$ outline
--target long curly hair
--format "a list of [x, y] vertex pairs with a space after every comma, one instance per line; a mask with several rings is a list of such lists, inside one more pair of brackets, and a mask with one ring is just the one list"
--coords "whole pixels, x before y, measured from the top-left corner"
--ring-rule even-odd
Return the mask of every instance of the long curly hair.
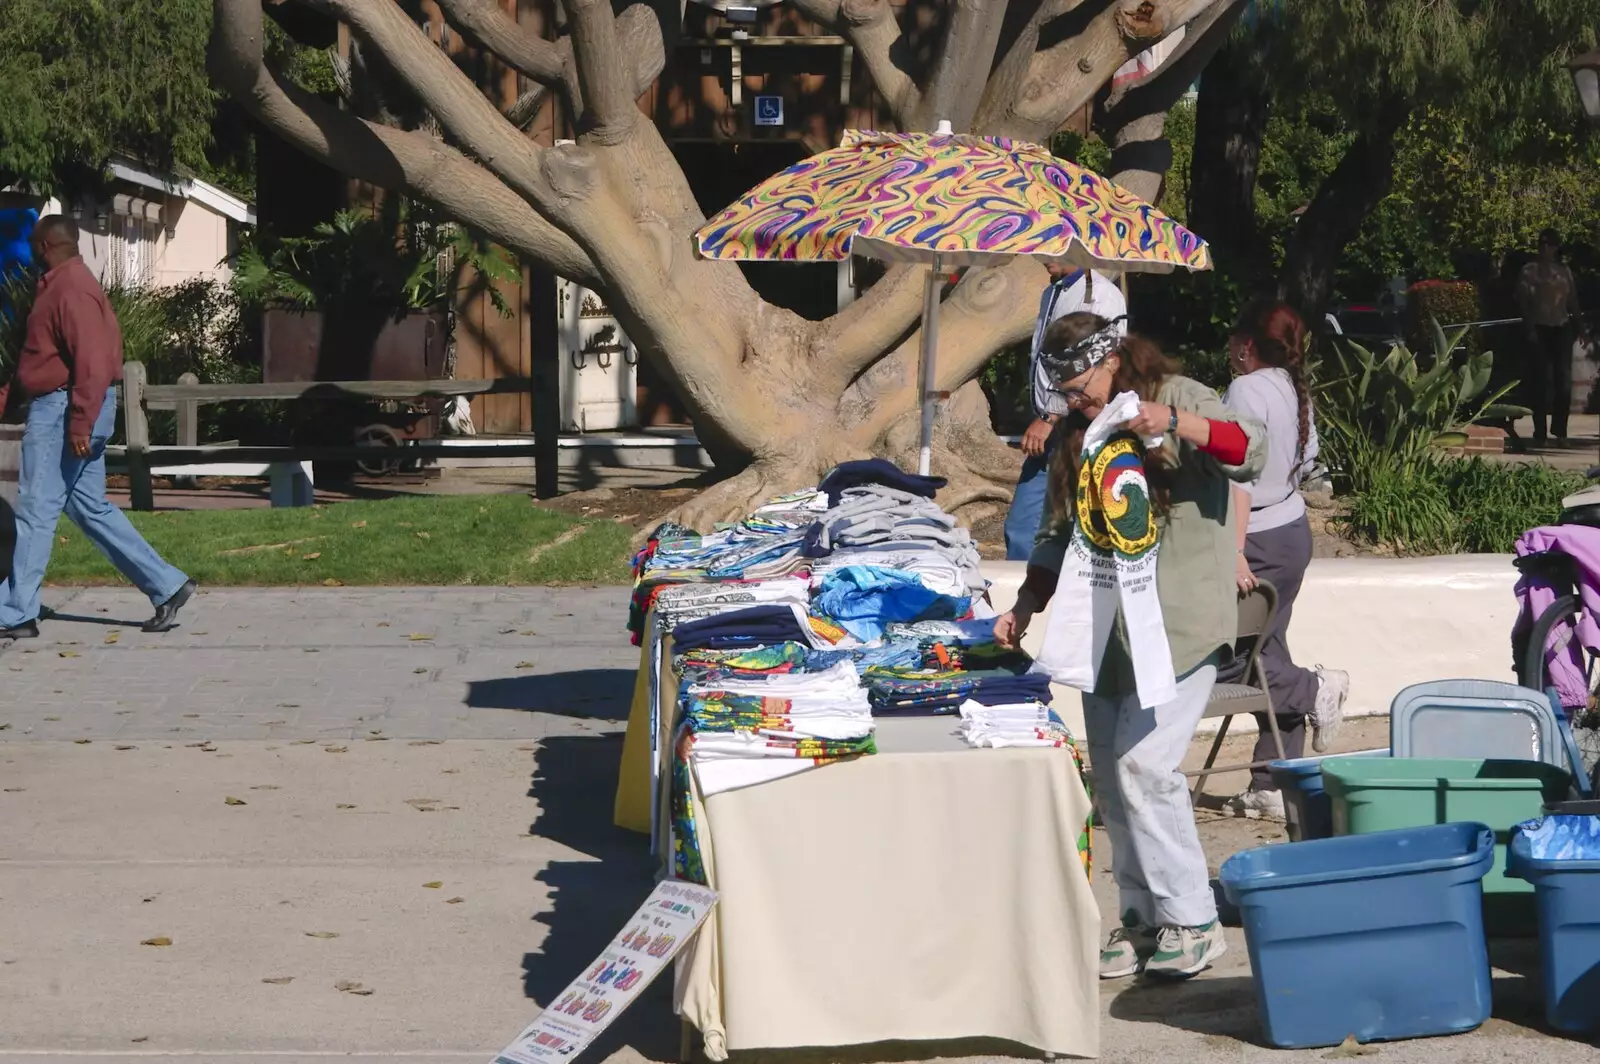
[[1233, 335], [1252, 342], [1257, 358], [1265, 365], [1285, 370], [1294, 386], [1298, 409], [1298, 439], [1295, 463], [1297, 467], [1303, 462], [1311, 429], [1311, 404], [1309, 387], [1304, 362], [1306, 347], [1306, 327], [1299, 313], [1284, 302], [1262, 297], [1245, 306]]
[[[1132, 391], [1145, 401], [1156, 401], [1162, 382], [1179, 372], [1179, 365], [1165, 355], [1155, 343], [1137, 334], [1123, 336], [1115, 352], [1120, 363], [1112, 375], [1111, 395]], [[1059, 527], [1073, 518], [1084, 436], [1090, 422], [1086, 416], [1076, 411], [1056, 423], [1056, 441], [1049, 473], [1053, 505], [1051, 519]], [[1108, 320], [1088, 312], [1076, 312], [1059, 318], [1046, 330], [1040, 346], [1046, 352], [1061, 352], [1110, 325]], [[1150, 451], [1145, 458], [1145, 470], [1153, 510], [1164, 515], [1170, 506], [1171, 486], [1169, 465], [1163, 451]]]

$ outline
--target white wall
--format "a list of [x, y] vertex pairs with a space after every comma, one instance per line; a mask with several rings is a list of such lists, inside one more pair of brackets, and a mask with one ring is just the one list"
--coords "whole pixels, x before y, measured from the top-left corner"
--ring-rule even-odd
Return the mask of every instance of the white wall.
[[[1412, 559], [1330, 559], [1313, 561], [1296, 604], [1287, 639], [1298, 664], [1345, 669], [1351, 674], [1351, 695], [1346, 709], [1353, 715], [1387, 714], [1392, 698], [1405, 686], [1422, 681], [1456, 678], [1514, 680], [1509, 637], [1518, 610], [1513, 588], [1517, 576], [1509, 555], [1468, 555]], [[996, 609], [1009, 609], [1025, 571], [1024, 563], [984, 563]], [[1076, 735], [1083, 736], [1081, 700], [1077, 692], [1057, 687], [1055, 705]], [[1023, 647], [1036, 653], [1048, 613], [1034, 620]], [[1252, 718], [1236, 717], [1229, 731], [1254, 730]]]

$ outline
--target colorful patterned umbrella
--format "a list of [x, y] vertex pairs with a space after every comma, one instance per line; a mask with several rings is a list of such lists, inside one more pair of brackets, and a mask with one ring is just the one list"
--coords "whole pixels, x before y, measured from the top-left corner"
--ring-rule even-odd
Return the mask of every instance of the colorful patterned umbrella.
[[1199, 271], [1211, 267], [1206, 243], [1169, 217], [1108, 180], [1055, 157], [1038, 145], [985, 137], [847, 130], [840, 147], [819, 153], [767, 180], [707, 223], [696, 234], [697, 249], [703, 258], [723, 260], [838, 261], [857, 254], [892, 262], [939, 260], [946, 267], [992, 263], [999, 257], [1024, 256], [1102, 269], [1164, 272], [1179, 266]]
[[943, 121], [937, 133], [880, 133], [847, 129], [840, 147], [819, 153], [771, 178], [705, 224], [694, 236], [700, 257], [713, 260], [840, 261], [857, 254], [890, 262], [930, 262], [922, 332], [922, 425], [919, 469], [926, 476], [930, 466], [939, 296], [944, 270], [953, 266], [978, 266], [1017, 256], [1114, 271], [1166, 272], [1175, 268], [1210, 269], [1210, 252], [1203, 241], [1155, 208], [1106, 179], [1051, 155], [1044, 147], [999, 138], [953, 135]]

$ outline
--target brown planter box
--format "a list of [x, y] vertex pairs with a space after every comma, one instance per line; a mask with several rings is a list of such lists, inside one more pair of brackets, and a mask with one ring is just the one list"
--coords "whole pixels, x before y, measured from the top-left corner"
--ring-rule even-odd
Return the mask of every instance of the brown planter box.
[[448, 340], [448, 321], [445, 312], [410, 312], [402, 318], [346, 315], [330, 321], [324, 313], [273, 309], [263, 313], [263, 380], [268, 383], [344, 380], [432, 380], [444, 378]]

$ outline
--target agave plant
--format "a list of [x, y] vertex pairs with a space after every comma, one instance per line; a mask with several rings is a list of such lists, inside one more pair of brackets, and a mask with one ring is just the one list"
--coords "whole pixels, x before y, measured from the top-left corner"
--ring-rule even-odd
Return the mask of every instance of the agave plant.
[[1441, 449], [1466, 443], [1465, 427], [1477, 421], [1524, 417], [1528, 410], [1501, 402], [1514, 384], [1485, 395], [1490, 385], [1493, 354], [1487, 351], [1456, 357], [1469, 326], [1446, 332], [1436, 320], [1431, 322], [1432, 355], [1426, 366], [1402, 343], [1380, 356], [1353, 341], [1339, 344], [1320, 368], [1324, 382], [1318, 391], [1317, 409], [1322, 435], [1337, 469], [1351, 480], [1354, 491], [1364, 490], [1363, 468], [1376, 464], [1391, 468], [1429, 461]]

